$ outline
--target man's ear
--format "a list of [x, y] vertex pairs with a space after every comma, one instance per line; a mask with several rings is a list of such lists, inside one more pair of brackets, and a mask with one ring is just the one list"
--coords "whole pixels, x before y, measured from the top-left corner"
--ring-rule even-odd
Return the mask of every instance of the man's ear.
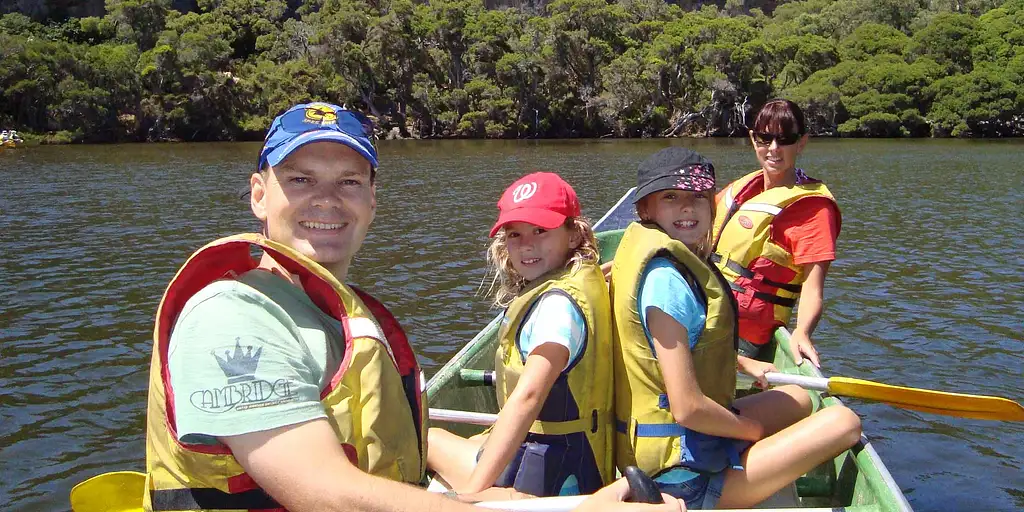
[[376, 191], [376, 183], [372, 184], [370, 189], [371, 195], [371, 204], [370, 202], [371, 210], [371, 222], [375, 217], [375, 213], [377, 208]]
[[250, 206], [253, 213], [261, 222], [265, 224], [268, 216], [266, 212], [266, 179], [263, 174], [259, 172], [254, 172], [250, 178]]

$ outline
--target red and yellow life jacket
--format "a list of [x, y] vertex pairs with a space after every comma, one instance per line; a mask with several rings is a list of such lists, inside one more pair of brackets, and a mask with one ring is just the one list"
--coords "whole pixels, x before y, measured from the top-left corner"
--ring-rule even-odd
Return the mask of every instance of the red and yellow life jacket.
[[[836, 202], [829, 189], [819, 181], [815, 180], [788, 187], [772, 187], [741, 203], [735, 198], [749, 195], [751, 188], [764, 186], [762, 171], [758, 170], [738, 179], [727, 187], [718, 203], [713, 235], [714, 239], [712, 260], [730, 282], [738, 304], [740, 318], [761, 323], [772, 323], [778, 326], [787, 325], [806, 276], [803, 266], [795, 264], [792, 253], [771, 239], [771, 223], [784, 209], [805, 198], [820, 197]], [[768, 276], [793, 275], [791, 279], [777, 280]], [[747, 340], [758, 345], [768, 340]], [[788, 271], [774, 272], [775, 268]]]
[[421, 483], [425, 473], [425, 431], [426, 412], [419, 367], [405, 334], [390, 312], [371, 296], [341, 283], [320, 265], [288, 247], [255, 234], [242, 234], [214, 241], [192, 255], [169, 284], [159, 305], [154, 333], [154, 349], [151, 362], [147, 422], [147, 483], [144, 510], [273, 510], [282, 508], [248, 476], [225, 445], [183, 444], [176, 436], [174, 397], [166, 359], [171, 331], [187, 300], [210, 283], [242, 274], [257, 267], [250, 253], [252, 245], [260, 248], [300, 281], [304, 291], [320, 309], [340, 322], [345, 339], [344, 357], [339, 369], [319, 394], [327, 417], [350, 460], [365, 472], [398, 481]]

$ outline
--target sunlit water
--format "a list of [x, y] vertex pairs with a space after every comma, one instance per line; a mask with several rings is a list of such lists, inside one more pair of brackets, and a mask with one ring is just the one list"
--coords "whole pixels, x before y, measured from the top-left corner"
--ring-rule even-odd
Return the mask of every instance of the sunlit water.
[[[260, 147], [254, 144], [204, 144], [24, 148], [0, 153], [0, 501], [6, 510], [67, 510], [70, 486], [90, 476], [118, 469], [143, 470], [145, 402], [153, 314], [165, 284], [191, 251], [214, 238], [257, 227], [245, 203], [237, 199]], [[811, 175], [825, 179], [844, 209], [839, 256], [827, 279], [827, 310], [815, 336], [828, 373], [920, 387], [1022, 399], [1024, 283], [1020, 236], [1024, 233], [1024, 145], [1021, 141], [840, 141], [814, 139], [800, 163]], [[478, 291], [484, 278], [486, 236], [501, 189], [520, 175], [536, 169], [558, 171], [577, 188], [586, 214], [596, 219], [634, 182], [636, 164], [648, 154], [670, 144], [693, 146], [716, 162], [720, 183], [737, 177], [756, 165], [752, 151], [740, 141], [412, 141], [382, 143], [378, 217], [353, 269], [353, 280], [388, 302], [405, 325], [429, 375], [495, 315]], [[917, 510], [1011, 510], [1024, 508], [1024, 425], [921, 414], [872, 403], [850, 401], [896, 480]]]

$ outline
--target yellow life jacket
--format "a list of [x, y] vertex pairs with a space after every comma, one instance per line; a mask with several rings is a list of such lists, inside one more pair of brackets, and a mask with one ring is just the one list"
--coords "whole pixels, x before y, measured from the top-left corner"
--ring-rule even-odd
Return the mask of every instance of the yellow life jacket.
[[[824, 184], [816, 180], [790, 187], [774, 187], [740, 203], [735, 198], [744, 196], [749, 187], [763, 187], [762, 171], [758, 170], [738, 179], [727, 187], [717, 205], [717, 213], [714, 225], [714, 240], [712, 260], [729, 281], [737, 299], [740, 317], [757, 321], [773, 321], [777, 325], [787, 325], [806, 276], [802, 265], [795, 264], [791, 252], [771, 240], [771, 222], [787, 207], [804, 198], [823, 197], [835, 202], [833, 195]], [[792, 271], [794, 277], [786, 283], [769, 279], [763, 273], [751, 271], [751, 266], [760, 258], [770, 261], [773, 266], [783, 267]], [[771, 315], [761, 314], [767, 307], [772, 307]]]
[[662, 256], [671, 260], [698, 297], [704, 299], [706, 306], [705, 327], [691, 353], [697, 381], [703, 394], [725, 407], [731, 407], [734, 398], [736, 377], [737, 343], [735, 305], [727, 283], [717, 270], [694, 254], [682, 243], [670, 237], [654, 224], [634, 222], [628, 226], [618, 246], [613, 263], [611, 290], [615, 334], [614, 369], [615, 375], [616, 463], [620, 470], [634, 464], [651, 476], [678, 465], [700, 471], [718, 472], [729, 466], [738, 467], [739, 458], [731, 440], [708, 435], [688, 429], [676, 423], [670, 409], [664, 378], [653, 348], [648, 340], [638, 311], [641, 280], [648, 263], [655, 257]]
[[426, 418], [421, 378], [415, 356], [400, 326], [387, 309], [367, 294], [339, 282], [329, 271], [291, 248], [254, 234], [242, 234], [213, 241], [192, 255], [169, 284], [159, 306], [154, 333], [154, 349], [151, 361], [147, 419], [147, 483], [144, 510], [241, 510], [282, 508], [247, 475], [226, 446], [189, 444], [177, 440], [174, 403], [166, 357], [172, 329], [187, 300], [211, 282], [234, 277], [257, 267], [249, 252], [252, 246], [259, 247], [289, 272], [298, 277], [306, 294], [320, 309], [341, 323], [345, 340], [343, 363], [319, 395], [328, 418], [349, 459], [363, 471], [399, 481], [419, 484], [425, 475], [426, 436], [423, 430]]
[[[496, 396], [501, 407], [514, 389], [525, 367], [518, 338], [523, 324], [533, 307], [545, 293], [559, 293], [569, 297], [585, 320], [585, 339], [582, 354], [571, 366], [558, 377], [536, 421], [531, 426], [530, 433], [545, 436], [555, 436], [584, 433], [597, 468], [580, 468], [581, 473], [597, 469], [601, 479], [592, 478], [594, 489], [581, 480], [579, 492], [587, 495], [614, 479], [612, 404], [612, 331], [608, 291], [600, 267], [593, 263], [585, 263], [576, 271], [560, 270], [538, 279], [514, 300], [507, 309], [499, 333], [500, 344], [495, 356], [496, 382]], [[556, 489], [548, 494], [558, 494]]]

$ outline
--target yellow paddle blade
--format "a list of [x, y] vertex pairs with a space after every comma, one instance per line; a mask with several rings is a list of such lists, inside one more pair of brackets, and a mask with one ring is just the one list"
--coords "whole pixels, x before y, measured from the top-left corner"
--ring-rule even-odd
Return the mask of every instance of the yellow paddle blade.
[[898, 407], [932, 413], [967, 418], [1012, 421], [1024, 421], [1024, 407], [1012, 400], [999, 397], [963, 394], [896, 386], [858, 379], [843, 377], [830, 377], [828, 383], [828, 390], [831, 394], [865, 399], [883, 402]]
[[75, 485], [70, 494], [71, 507], [74, 512], [143, 512], [143, 499], [146, 482], [145, 474], [131, 471], [120, 471], [98, 475]]

